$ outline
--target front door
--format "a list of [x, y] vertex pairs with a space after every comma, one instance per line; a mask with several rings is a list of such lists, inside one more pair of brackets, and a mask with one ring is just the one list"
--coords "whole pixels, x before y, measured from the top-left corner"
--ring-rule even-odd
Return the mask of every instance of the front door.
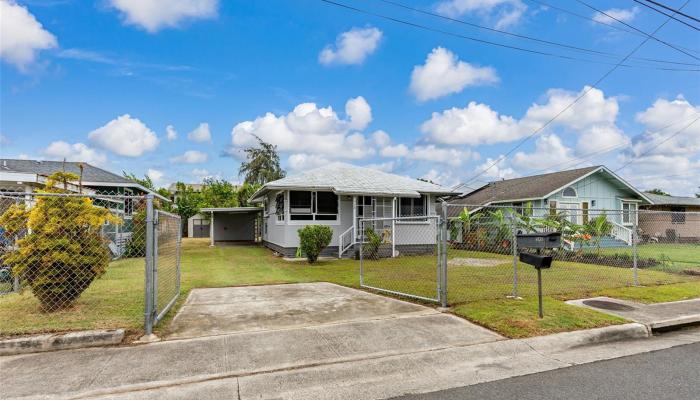
[[578, 224], [582, 224], [582, 212], [580, 203], [565, 203], [561, 202], [558, 206], [560, 210], [566, 217], [571, 223]]

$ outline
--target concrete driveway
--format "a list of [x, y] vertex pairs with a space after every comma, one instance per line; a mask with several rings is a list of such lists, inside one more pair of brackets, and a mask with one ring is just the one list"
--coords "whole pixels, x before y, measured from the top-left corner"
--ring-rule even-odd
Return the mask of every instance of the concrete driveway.
[[[133, 393], [134, 398], [142, 398], [144, 389], [169, 386], [232, 376], [247, 376], [284, 371], [294, 372], [304, 368], [328, 365], [349, 365], [356, 362], [419, 354], [501, 340], [501, 336], [454, 316], [438, 312], [434, 309], [328, 283], [312, 283], [194, 290], [174, 320], [164, 342], [129, 347], [97, 348], [0, 358], [0, 367], [5, 382], [0, 399], [30, 396], [66, 398], [119, 393]], [[230, 398], [230, 387], [225, 395], [220, 398]], [[414, 364], [401, 362], [404, 368]]]
[[[166, 339], [178, 339], [247, 332], [271, 331], [339, 325], [337, 329], [346, 329], [350, 326], [356, 326], [369, 331], [368, 325], [380, 325], [391, 331], [393, 326], [407, 323], [413, 327], [414, 333], [424, 337], [426, 332], [457, 331], [460, 339], [472, 344], [498, 339], [497, 335], [461, 319], [439, 313], [435, 309], [329, 283], [307, 283], [226, 288], [194, 289], [172, 322], [166, 335]], [[431, 334], [438, 341], [445, 338]]]

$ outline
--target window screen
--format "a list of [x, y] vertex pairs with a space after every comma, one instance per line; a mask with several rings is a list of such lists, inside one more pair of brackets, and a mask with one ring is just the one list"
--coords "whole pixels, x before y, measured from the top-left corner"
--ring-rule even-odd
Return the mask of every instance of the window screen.
[[304, 191], [290, 191], [290, 212], [294, 214], [295, 213], [311, 213], [312, 211], [311, 207], [312, 201], [312, 192]]
[[317, 214], [338, 214], [338, 198], [334, 193], [330, 192], [317, 192]]
[[686, 221], [686, 217], [685, 213], [686, 209], [683, 207], [671, 207], [672, 214], [671, 215], [671, 222], [675, 224], [684, 224]]

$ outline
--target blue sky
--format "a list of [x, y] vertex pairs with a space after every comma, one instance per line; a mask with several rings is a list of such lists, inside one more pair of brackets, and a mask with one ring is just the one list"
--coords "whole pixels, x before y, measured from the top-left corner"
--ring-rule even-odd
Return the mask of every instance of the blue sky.
[[[401, 8], [378, 0], [337, 0], [344, 4], [441, 31], [574, 58], [570, 60], [497, 47], [402, 24], [316, 0], [223, 1], [209, 0], [46, 0], [16, 1], [0, 0], [2, 8], [0, 143], [2, 157], [84, 160], [116, 172], [124, 171], [151, 175], [161, 186], [177, 180], [196, 182], [209, 175], [236, 181], [241, 148], [251, 143], [253, 133], [279, 146], [284, 166], [290, 173], [336, 161], [367, 165], [415, 177], [426, 177], [447, 185], [468, 181], [473, 186], [492, 180], [593, 164], [605, 164], [642, 189], [660, 187], [675, 194], [693, 194], [700, 183], [700, 107], [700, 79], [697, 71], [671, 71], [658, 68], [700, 70], [699, 32], [672, 20], [654, 36], [677, 48], [649, 39], [624, 65], [613, 72], [595, 89], [586, 89], [646, 38], [629, 28], [574, 1], [552, 3], [589, 20], [528, 0], [465, 0], [421, 1], [395, 0], [401, 4], [491, 28], [611, 54], [573, 51], [475, 28]], [[648, 34], [668, 19], [629, 0], [585, 2]], [[585, 92], [574, 106], [516, 149], [512, 149]], [[691, 0], [682, 10], [700, 16], [700, 0]], [[684, 1], [666, 0], [672, 7], [681, 7]], [[651, 62], [640, 58], [674, 62]]]

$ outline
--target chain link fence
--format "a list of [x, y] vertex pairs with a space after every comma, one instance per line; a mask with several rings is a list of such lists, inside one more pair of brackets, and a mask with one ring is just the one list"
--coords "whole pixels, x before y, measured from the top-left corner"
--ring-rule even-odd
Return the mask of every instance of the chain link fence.
[[[542, 274], [544, 295], [566, 298], [581, 298], [605, 289], [632, 286], [652, 286], [700, 280], [700, 212], [638, 210], [634, 207], [621, 210], [595, 210], [572, 206], [535, 208], [528, 205], [492, 206], [443, 204], [438, 217], [365, 219], [361, 221], [362, 249], [360, 256], [361, 282], [363, 287], [427, 301], [438, 301], [443, 305], [504, 298], [537, 296], [537, 273], [535, 268], [519, 261], [521, 251], [553, 256], [553, 267]], [[556, 232], [561, 234], [561, 245], [550, 249], [534, 249], [518, 247], [517, 238], [519, 234], [545, 233]]]
[[152, 195], [143, 196], [101, 193], [8, 193], [0, 194], [0, 318], [0, 334], [15, 334], [27, 331], [42, 331], [115, 327], [139, 316], [138, 309], [143, 310], [145, 330], [149, 333], [175, 302], [180, 291], [180, 217], [160, 210]]

